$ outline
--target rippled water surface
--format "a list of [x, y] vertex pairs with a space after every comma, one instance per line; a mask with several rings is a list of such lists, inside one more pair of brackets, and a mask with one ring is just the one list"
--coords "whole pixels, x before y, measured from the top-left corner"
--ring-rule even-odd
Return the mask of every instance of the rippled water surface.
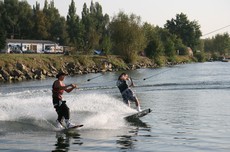
[[142, 109], [150, 108], [154, 111], [135, 122], [127, 122], [124, 117], [137, 112], [122, 103], [122, 99], [118, 90], [115, 86], [116, 80], [120, 72], [91, 74], [72, 77], [66, 77], [65, 84], [78, 83], [80, 88], [63, 96], [71, 110], [71, 118], [73, 122], [84, 124], [84, 127], [78, 130], [67, 132], [56, 131], [54, 125], [57, 116], [52, 106], [51, 89], [52, 82], [56, 79], [48, 79], [40, 81], [33, 81], [10, 84], [1, 84], [0, 91], [0, 151], [12, 152], [17, 151], [41, 152], [46, 151], [81, 151], [85, 152], [98, 151], [137, 151], [150, 152], [155, 151], [163, 152], [186, 151], [215, 152], [219, 151], [230, 152], [230, 63], [222, 62], [212, 62], [208, 63], [203, 63], [180, 65], [156, 69], [140, 69], [133, 71], [128, 71], [129, 75], [133, 78], [135, 85], [133, 89], [141, 102]]

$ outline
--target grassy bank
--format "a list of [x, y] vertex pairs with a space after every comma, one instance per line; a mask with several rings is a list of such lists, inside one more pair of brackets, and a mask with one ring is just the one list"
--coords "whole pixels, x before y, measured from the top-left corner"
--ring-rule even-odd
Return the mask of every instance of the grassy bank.
[[[111, 71], [126, 70], [131, 70], [139, 68], [153, 67], [157, 67], [160, 65], [155, 64], [154, 60], [150, 60], [149, 58], [145, 57], [137, 57], [136, 63], [130, 64], [125, 63], [121, 57], [112, 55], [106, 56], [98, 56], [82, 55], [72, 56], [74, 55], [67, 56], [60, 54], [0, 54], [0, 81], [9, 81], [13, 80], [18, 81], [30, 79], [41, 79], [47, 77], [54, 77], [59, 71], [63, 71], [68, 73], [72, 75], [82, 74]], [[194, 59], [184, 56], [178, 56], [173, 59], [174, 60], [170, 59], [170, 60], [164, 57], [160, 58], [160, 62], [162, 66], [175, 64], [192, 62]]]
[[77, 56], [66, 56], [59, 54], [0, 54], [0, 67], [6, 69], [11, 70], [16, 67], [14, 66], [18, 63], [21, 63], [30, 68], [40, 68], [48, 70], [48, 66], [46, 65], [53, 65], [56, 69], [61, 69], [63, 64], [69, 63], [73, 63], [80, 66], [86, 67], [90, 67], [95, 66], [101, 62], [102, 61], [107, 59], [113, 61], [114, 64], [116, 64], [121, 67], [126, 65], [125, 64], [125, 63], [117, 58], [112, 57], [94, 56], [87, 56], [83, 55]]
[[[122, 58], [117, 56], [112, 55], [106, 56], [90, 56], [88, 55], [66, 56], [59, 54], [0, 54], [0, 68], [2, 68], [10, 70], [14, 69], [17, 63], [21, 63], [30, 68], [40, 68], [48, 70], [46, 65], [53, 65], [56, 69], [61, 69], [64, 64], [69, 63], [73, 63], [79, 66], [88, 67], [102, 66], [101, 65], [104, 61], [111, 63], [114, 67], [119, 68], [128, 68], [128, 64], [126, 64]], [[136, 64], [141, 63], [139, 64], [145, 65], [143, 64], [151, 65], [152, 63], [153, 62], [149, 59], [144, 57], [139, 57], [137, 60]]]

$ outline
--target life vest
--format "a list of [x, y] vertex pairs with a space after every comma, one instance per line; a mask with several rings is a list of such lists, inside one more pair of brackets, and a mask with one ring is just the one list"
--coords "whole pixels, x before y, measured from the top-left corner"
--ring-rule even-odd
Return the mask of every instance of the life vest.
[[128, 89], [129, 88], [125, 80], [118, 80], [117, 82], [117, 86], [119, 89], [122, 94], [126, 89]]

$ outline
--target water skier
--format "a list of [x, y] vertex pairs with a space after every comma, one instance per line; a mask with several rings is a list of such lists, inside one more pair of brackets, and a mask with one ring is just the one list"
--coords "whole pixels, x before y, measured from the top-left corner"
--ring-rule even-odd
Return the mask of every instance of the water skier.
[[66, 129], [67, 128], [70, 128], [75, 127], [75, 124], [72, 124], [69, 119], [70, 119], [70, 115], [69, 108], [66, 104], [66, 101], [61, 100], [64, 98], [62, 96], [64, 92], [70, 93], [68, 92], [70, 92], [78, 86], [75, 84], [65, 85], [63, 81], [64, 81], [64, 79], [67, 74], [66, 74], [63, 72], [59, 72], [56, 76], [57, 80], [54, 81], [52, 88], [52, 95], [54, 108], [55, 108], [58, 115], [58, 117], [56, 121], [57, 125], [57, 128], [62, 129], [64, 129], [65, 127], [64, 127], [62, 122], [64, 117], [66, 125]]
[[[139, 112], [141, 111], [140, 107], [140, 103], [138, 99], [133, 92], [130, 87], [133, 86], [134, 86], [132, 79], [130, 78], [129, 77], [127, 73], [123, 73], [118, 77], [117, 86], [119, 89], [121, 93], [124, 103], [126, 103], [130, 108], [130, 101], [135, 102], [138, 113]], [[131, 85], [128, 85], [126, 81], [131, 81]]]

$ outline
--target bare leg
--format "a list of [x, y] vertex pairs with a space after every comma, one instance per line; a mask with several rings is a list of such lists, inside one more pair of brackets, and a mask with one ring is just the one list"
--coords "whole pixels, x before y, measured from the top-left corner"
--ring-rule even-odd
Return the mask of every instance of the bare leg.
[[129, 100], [127, 104], [128, 106], [129, 108], [130, 106], [130, 102]]
[[137, 109], [138, 113], [139, 112], [141, 111], [140, 107], [140, 103], [138, 99], [136, 98], [135, 102]]
[[137, 97], [135, 101], [136, 107], [140, 107], [140, 103], [138, 99], [137, 100]]

